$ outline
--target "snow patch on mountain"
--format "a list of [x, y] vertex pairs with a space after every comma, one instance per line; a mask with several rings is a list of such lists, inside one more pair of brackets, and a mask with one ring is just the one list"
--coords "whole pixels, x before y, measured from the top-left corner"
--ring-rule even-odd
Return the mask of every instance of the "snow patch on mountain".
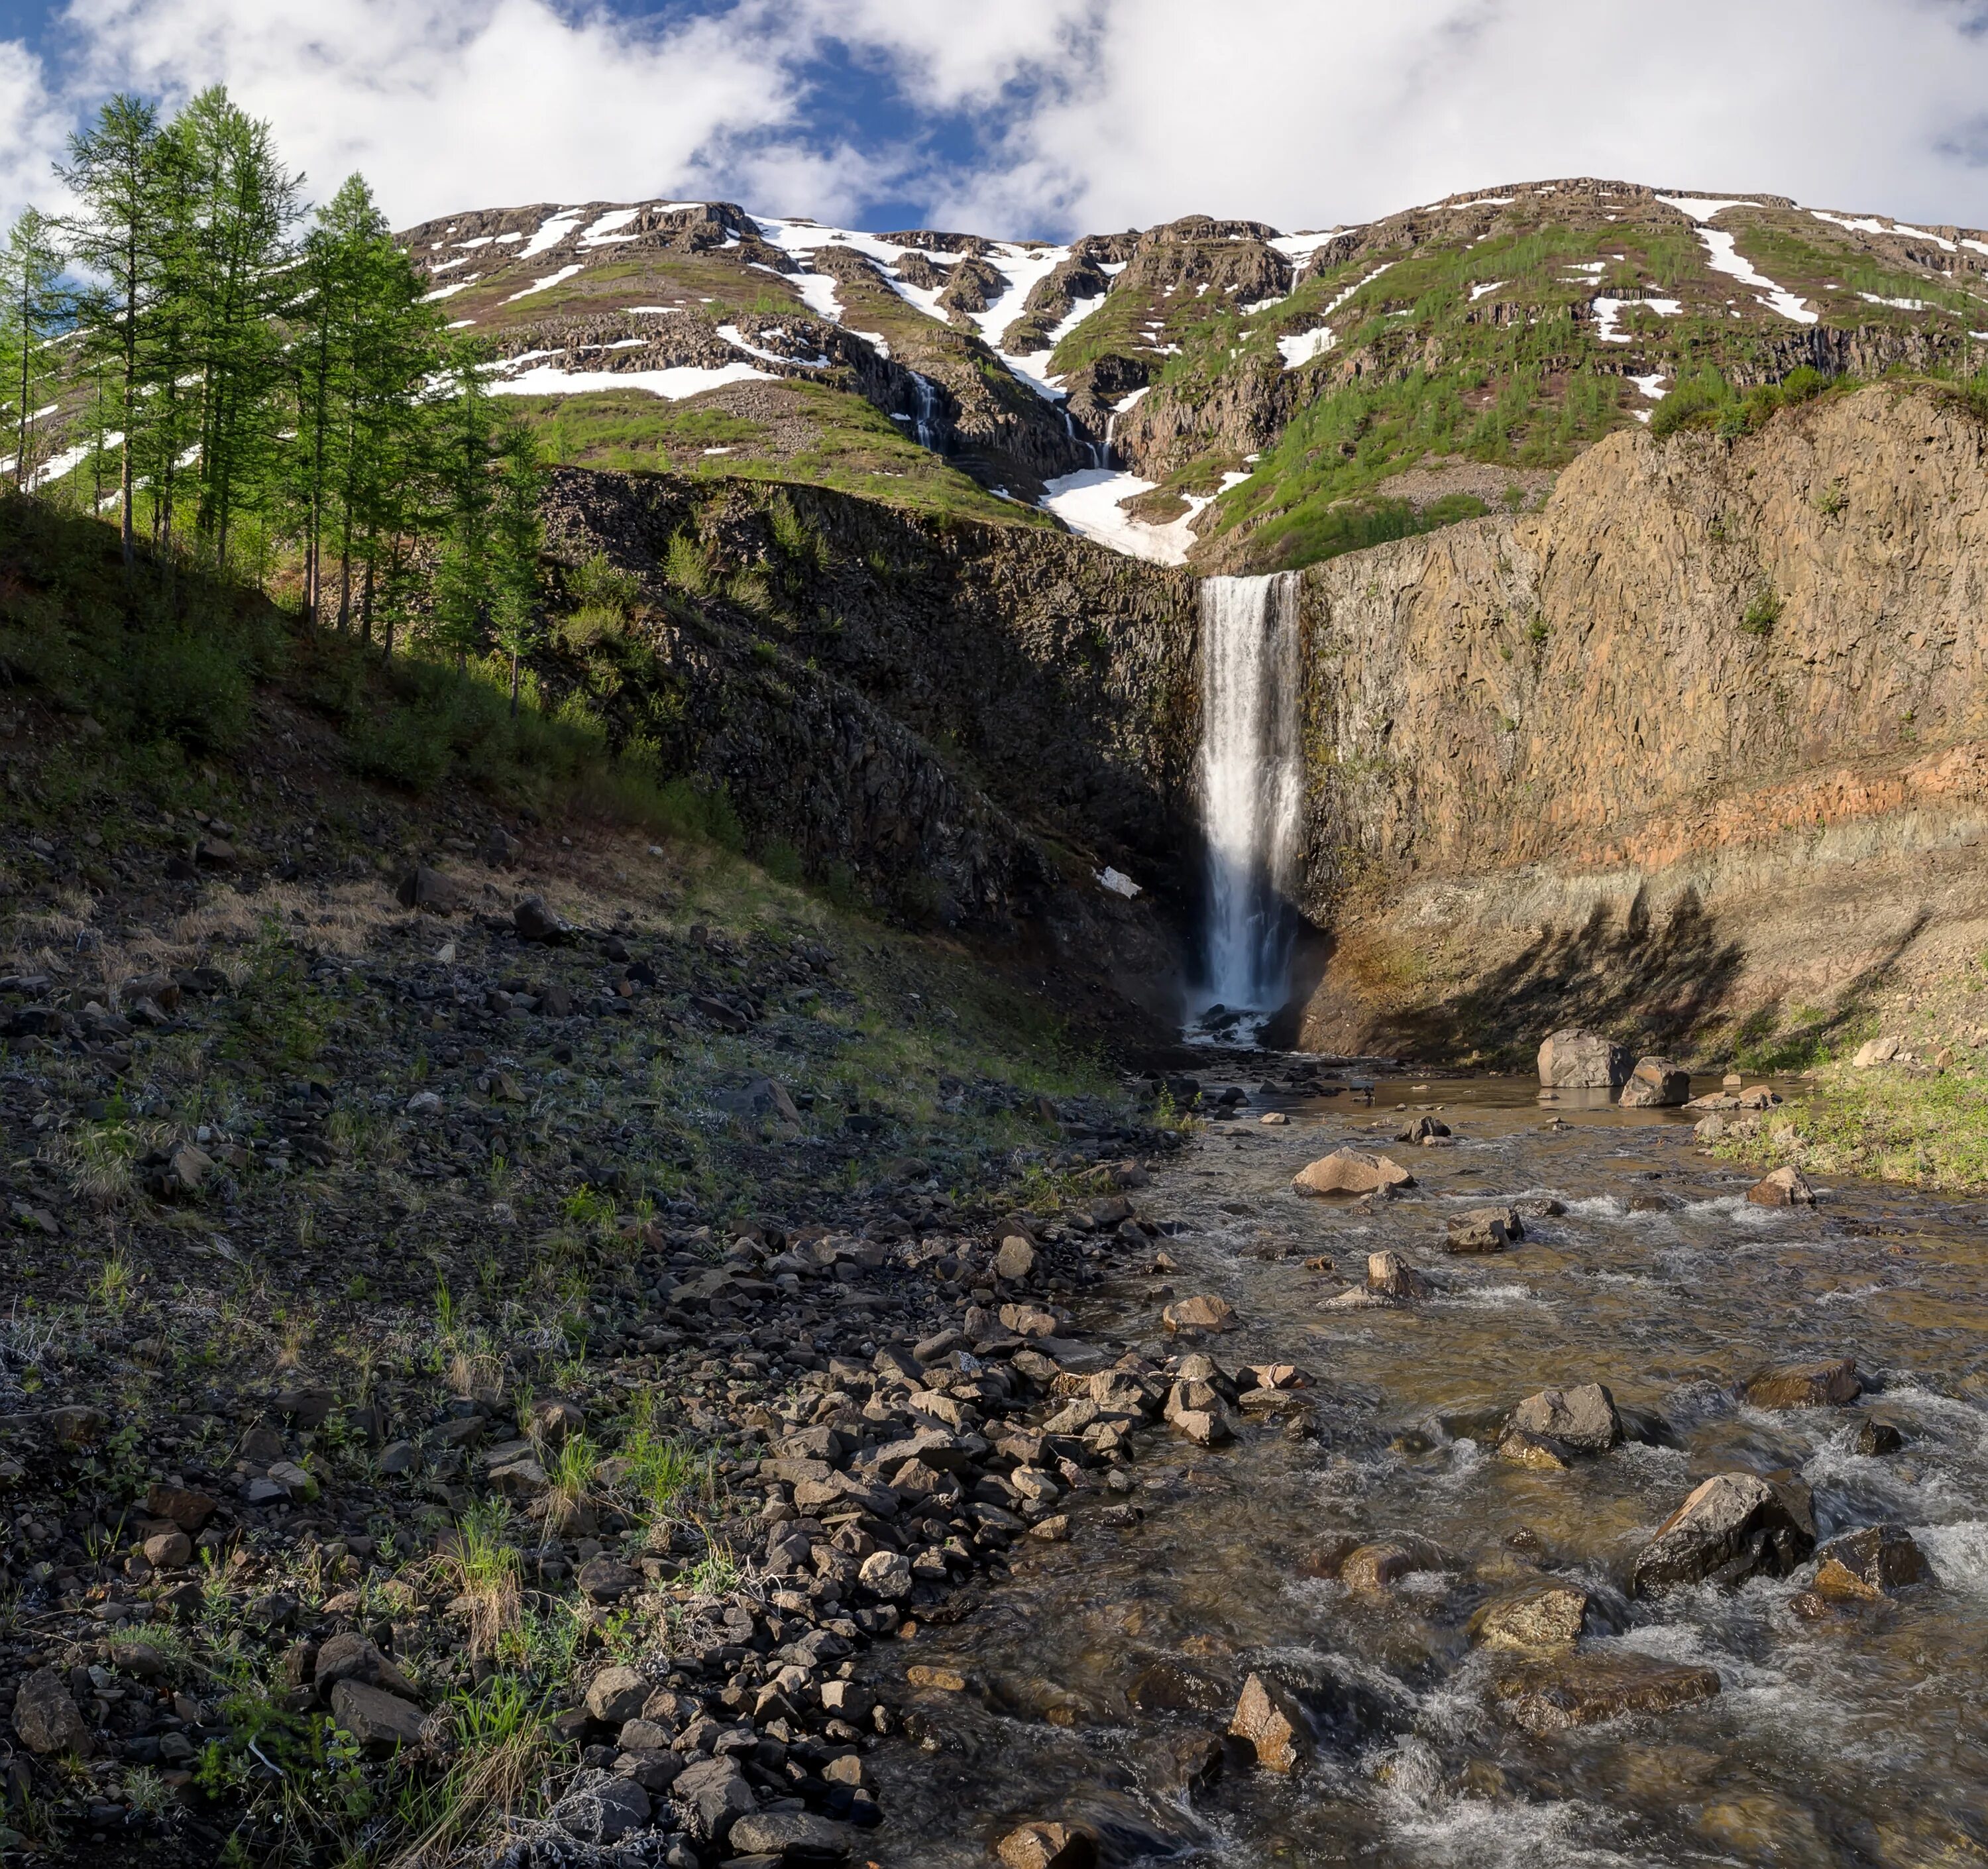
[[[1941, 235], [1905, 224], [1885, 222], [1875, 216], [1858, 218], [1821, 210], [1810, 209], [1813, 217], [1851, 230], [1877, 235], [1892, 235], [1921, 239], [1932, 242], [1944, 252], [1952, 252], [1956, 251], [1955, 242]], [[1980, 246], [1980, 242], [1962, 242], [1963, 245]]]
[[1191, 527], [1193, 520], [1209, 501], [1206, 496], [1188, 498], [1188, 511], [1163, 526], [1142, 521], [1124, 511], [1122, 503], [1150, 490], [1157, 484], [1130, 472], [1100, 468], [1086, 469], [1047, 481], [1040, 504], [1057, 516], [1071, 530], [1127, 555], [1163, 564], [1181, 565], [1196, 540]]
[[555, 212], [542, 222], [527, 244], [520, 249], [516, 256], [519, 259], [530, 259], [551, 249], [575, 230], [583, 211], [573, 209]]
[[1319, 326], [1301, 333], [1280, 337], [1276, 342], [1287, 370], [1297, 367], [1332, 349], [1337, 338], [1327, 321], [1360, 291], [1390, 269], [1392, 262], [1383, 263], [1341, 293], [1323, 310]]
[[1634, 334], [1621, 330], [1618, 322], [1623, 311], [1641, 307], [1662, 317], [1677, 317], [1682, 314], [1681, 301], [1667, 298], [1627, 299], [1604, 296], [1591, 301], [1596, 322], [1596, 336], [1602, 342], [1626, 344], [1634, 342]]
[[752, 380], [779, 381], [767, 371], [741, 361], [715, 367], [684, 365], [649, 371], [563, 371], [542, 364], [513, 376], [491, 380], [486, 386], [491, 393], [515, 394], [569, 394], [597, 391], [638, 390], [663, 399], [679, 400], [734, 382]]
[[1813, 323], [1819, 322], [1819, 314], [1810, 310], [1801, 298], [1785, 290], [1755, 269], [1736, 251], [1736, 236], [1705, 225], [1729, 207], [1756, 205], [1743, 200], [1723, 200], [1658, 195], [1655, 198], [1694, 221], [1699, 239], [1707, 249], [1710, 268], [1755, 289], [1760, 301], [1794, 323]]
[[561, 283], [583, 270], [583, 265], [576, 263], [558, 269], [553, 273], [536, 280], [520, 290], [509, 296], [504, 303], [510, 303]]

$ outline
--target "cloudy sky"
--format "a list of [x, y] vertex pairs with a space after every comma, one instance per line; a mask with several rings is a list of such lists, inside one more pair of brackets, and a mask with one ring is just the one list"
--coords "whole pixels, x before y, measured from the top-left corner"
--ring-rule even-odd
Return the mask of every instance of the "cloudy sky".
[[362, 168], [399, 225], [463, 207], [655, 196], [728, 197], [759, 210], [876, 226], [925, 223], [1052, 237], [1202, 212], [1266, 218], [1288, 230], [1360, 220], [1463, 188], [1586, 173], [1705, 191], [1773, 191], [1813, 205], [1979, 227], [1988, 223], [1988, 0], [1672, 0], [1661, 8], [1609, 0], [0, 0], [0, 208], [51, 199], [47, 169], [69, 130], [109, 90], [127, 87], [172, 102], [216, 80], [276, 126], [284, 152], [320, 190]]

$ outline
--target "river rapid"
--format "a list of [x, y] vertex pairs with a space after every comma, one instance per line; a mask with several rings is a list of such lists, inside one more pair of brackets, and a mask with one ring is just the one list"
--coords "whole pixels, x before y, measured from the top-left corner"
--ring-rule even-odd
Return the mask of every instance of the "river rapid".
[[[1233, 1409], [1234, 1441], [1203, 1449], [1158, 1425], [1113, 1485], [1096, 1475], [1072, 1498], [1070, 1542], [1019, 1541], [1010, 1574], [972, 1616], [875, 1650], [864, 1665], [901, 1696], [908, 1664], [956, 1670], [967, 1691], [915, 1693], [900, 1736], [873, 1756], [888, 1823], [869, 1847], [887, 1865], [985, 1865], [999, 1838], [1026, 1819], [1080, 1822], [1100, 1835], [1102, 1859], [1209, 1864], [1791, 1864], [1959, 1865], [1988, 1859], [1988, 1211], [1983, 1204], [1854, 1183], [1825, 1187], [1814, 1210], [1750, 1206], [1750, 1175], [1704, 1156], [1684, 1112], [1623, 1110], [1576, 1092], [1550, 1103], [1523, 1079], [1378, 1080], [1372, 1099], [1287, 1095], [1276, 1060], [1205, 1068], [1203, 1082], [1242, 1084], [1251, 1102], [1156, 1174], [1138, 1203], [1175, 1268], [1108, 1285], [1080, 1319], [1107, 1357], [1137, 1349], [1156, 1364], [1202, 1349], [1222, 1366], [1296, 1363], [1314, 1383], [1284, 1419]], [[1934, 1576], [1888, 1603], [1810, 1622], [1789, 1607], [1812, 1571], [1635, 1601], [1625, 1593], [1631, 1558], [1701, 1478], [1739, 1470], [1800, 1475], [1822, 1535], [1882, 1521], [1909, 1529]], [[1515, 1658], [1472, 1643], [1472, 1613], [1513, 1590], [1554, 1576], [1579, 1582], [1594, 1600], [1583, 1654], [1622, 1650], [1716, 1670], [1719, 1693], [1669, 1710], [1537, 1733], [1510, 1719], [1493, 1689]], [[1250, 1672], [1264, 1668], [1330, 1680], [1346, 1715], [1305, 1770], [1283, 1777], [1229, 1756], [1213, 1779], [1189, 1786]], [[1561, 1471], [1535, 1471], [1493, 1456], [1497, 1421], [1537, 1390], [1598, 1381], [1662, 1429]], [[1768, 1412], [1740, 1403], [1735, 1386], [1763, 1365], [1853, 1356], [1871, 1389], [1854, 1407]], [[1297, 1197], [1293, 1173], [1341, 1143], [1384, 1150], [1416, 1175], [1406, 1197], [1377, 1204]], [[1307, 1567], [1335, 1534], [1428, 1539], [1441, 1561], [1363, 1595]], [[1463, 1207], [1529, 1200], [1564, 1206], [1501, 1253], [1452, 1257], [1445, 1220]], [[1398, 1310], [1324, 1309], [1385, 1248], [1439, 1282], [1432, 1298]], [[1163, 1305], [1205, 1292], [1234, 1306], [1237, 1329], [1191, 1345], [1164, 1335]], [[1389, 1138], [1423, 1112], [1452, 1126], [1451, 1146], [1416, 1148]], [[1857, 1453], [1858, 1431], [1874, 1415], [1896, 1426], [1904, 1445], [1883, 1457]]]

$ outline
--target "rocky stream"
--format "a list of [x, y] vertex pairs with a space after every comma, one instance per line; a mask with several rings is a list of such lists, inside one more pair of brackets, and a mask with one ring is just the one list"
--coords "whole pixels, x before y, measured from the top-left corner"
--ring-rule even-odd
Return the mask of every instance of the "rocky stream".
[[[1096, 1376], [1114, 1366], [1145, 1380], [1152, 1427], [1073, 1478], [1067, 1539], [1029, 1538], [978, 1613], [869, 1651], [860, 1674], [903, 1711], [902, 1732], [871, 1756], [885, 1822], [870, 1848], [888, 1864], [1050, 1865], [1163, 1857], [1193, 1863], [1932, 1864], [1978, 1861], [1988, 1840], [1988, 1728], [1978, 1692], [1988, 1654], [1988, 1450], [1981, 1351], [1988, 1315], [1980, 1206], [1866, 1184], [1821, 1189], [1813, 1207], [1750, 1202], [1753, 1179], [1696, 1147], [1689, 1116], [1507, 1078], [1370, 1080], [1266, 1055], [1204, 1058], [1203, 1082], [1247, 1093], [1137, 1197], [1154, 1248], [1144, 1271], [1096, 1287], [1079, 1309], [1089, 1339], [1056, 1384], [1073, 1407], [1045, 1427], [1097, 1439]], [[1300, 1198], [1293, 1176], [1342, 1145], [1393, 1158], [1412, 1178], [1375, 1195]], [[1695, 1510], [1652, 1547], [1689, 1495]]]

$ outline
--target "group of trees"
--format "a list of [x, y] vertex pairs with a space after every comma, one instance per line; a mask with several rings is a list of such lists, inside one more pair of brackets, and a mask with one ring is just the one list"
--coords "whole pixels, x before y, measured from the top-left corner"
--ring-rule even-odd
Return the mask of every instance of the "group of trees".
[[296, 591], [311, 620], [391, 641], [396, 620], [411, 617], [458, 657], [499, 650], [516, 662], [529, 641], [536, 588], [540, 474], [529, 430], [491, 405], [475, 348], [453, 341], [360, 175], [307, 212], [302, 177], [282, 166], [270, 129], [214, 88], [166, 119], [143, 99], [113, 96], [71, 143], [59, 173], [72, 205], [59, 218], [28, 209], [0, 249], [0, 410], [16, 488], [60, 490], [119, 514], [127, 568], [147, 534], [167, 574], [179, 558]]

